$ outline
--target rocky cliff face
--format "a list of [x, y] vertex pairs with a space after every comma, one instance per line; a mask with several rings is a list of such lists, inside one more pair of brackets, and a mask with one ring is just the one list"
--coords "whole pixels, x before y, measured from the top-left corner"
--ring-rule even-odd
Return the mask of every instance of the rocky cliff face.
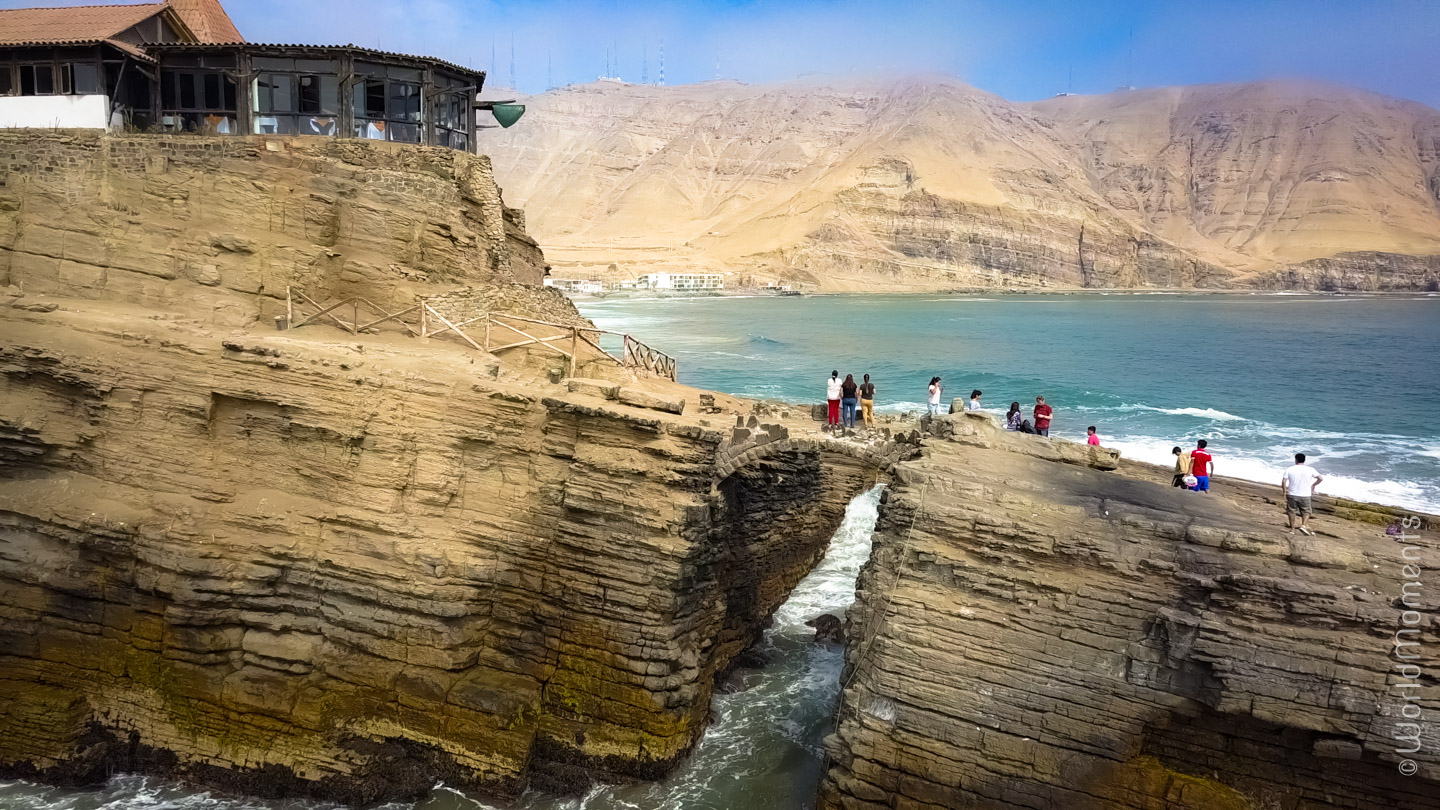
[[[1406, 260], [1440, 254], [1440, 114], [1424, 106], [1331, 86], [1291, 83], [1164, 89], [1013, 105], [947, 78], [888, 81], [809, 79], [758, 88], [725, 81], [665, 89], [601, 82], [530, 97], [526, 126], [488, 135], [507, 193], [531, 207], [531, 223], [561, 267], [616, 278], [680, 266], [730, 273], [731, 285], [776, 279], [814, 283], [827, 290], [874, 289], [1275, 286], [1269, 272], [1343, 253], [1374, 257], [1371, 273], [1326, 275], [1338, 289], [1371, 289], [1375, 273], [1390, 276], [1389, 288], [1424, 289], [1436, 276]], [[1301, 273], [1294, 283], [1311, 283], [1315, 273]]]
[[454, 340], [413, 338], [393, 322], [354, 334], [318, 324], [277, 332], [264, 316], [283, 312], [286, 284], [324, 300], [357, 294], [398, 309], [421, 294], [457, 319], [499, 308], [568, 324], [585, 322], [557, 292], [514, 282], [537, 277], [543, 259], [490, 178], [488, 160], [444, 150], [322, 139], [134, 137], [1, 134], [4, 287], [0, 303], [0, 773], [75, 783], [122, 771], [165, 773], [264, 795], [312, 795], [360, 803], [427, 792], [438, 780], [506, 796], [531, 785], [568, 789], [598, 776], [658, 776], [685, 754], [707, 723], [712, 687], [823, 551], [851, 496], [906, 451], [864, 460], [796, 439], [778, 425], [735, 426], [733, 411], [701, 421], [690, 389], [640, 375], [588, 349], [575, 365], [597, 378], [554, 381], [567, 363], [537, 345], [494, 356]]
[[1398, 543], [1377, 526], [1321, 516], [1318, 536], [1287, 535], [1272, 492], [1226, 481], [1223, 495], [1207, 497], [1172, 489], [1157, 471], [1097, 472], [1086, 449], [998, 431], [987, 420], [960, 415], [951, 441], [931, 441], [923, 459], [902, 465], [882, 507], [873, 556], [863, 573], [852, 614], [848, 671], [838, 732], [827, 741], [831, 762], [818, 805], [823, 808], [1225, 808], [1429, 808], [1440, 802], [1440, 739], [1425, 719], [1440, 709], [1440, 692], [1427, 674], [1440, 664], [1432, 610], [1411, 584], [1440, 562], [1433, 522], [1413, 540]]
[[62, 134], [0, 133], [0, 282], [32, 292], [188, 309], [198, 319], [241, 325], [274, 313], [290, 284], [317, 296], [363, 295], [382, 304], [409, 303], [426, 285], [466, 283], [541, 283], [545, 258], [523, 228], [523, 217], [505, 206], [492, 178], [489, 159], [441, 148], [419, 148], [376, 142], [315, 138]]
[[325, 328], [224, 336], [171, 313], [117, 313], [111, 303], [49, 298], [0, 322], [0, 770], [49, 780], [82, 781], [117, 770], [169, 773], [254, 793], [321, 796], [359, 803], [426, 792], [438, 779], [502, 795], [533, 785], [567, 789], [598, 775], [658, 776], [687, 751], [706, 724], [712, 685], [822, 552], [851, 495], [873, 482], [874, 463], [842, 456], [822, 465], [822, 447], [789, 439], [780, 427], [718, 428], [667, 411], [687, 390], [661, 382], [547, 384], [454, 344], [341, 333]]

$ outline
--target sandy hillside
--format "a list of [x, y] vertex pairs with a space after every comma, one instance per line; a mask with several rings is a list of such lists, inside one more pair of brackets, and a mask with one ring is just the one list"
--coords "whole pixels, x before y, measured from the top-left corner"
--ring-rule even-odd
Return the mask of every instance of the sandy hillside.
[[1015, 104], [944, 77], [885, 80], [809, 79], [762, 87], [722, 81], [666, 88], [597, 81], [532, 97], [522, 126], [483, 133], [481, 149], [491, 155], [508, 203], [525, 206], [529, 224], [558, 270], [622, 277], [657, 269], [702, 269], [732, 273], [732, 286], [744, 279], [802, 281], [827, 289], [930, 289], [960, 287], [1219, 287], [1260, 283], [1288, 271], [1295, 284], [1325, 284], [1324, 272], [1294, 272], [1312, 259], [1364, 252], [1356, 285], [1422, 289], [1440, 269], [1429, 257], [1440, 255], [1440, 112], [1421, 105], [1328, 85], [1287, 82], [1163, 89]]

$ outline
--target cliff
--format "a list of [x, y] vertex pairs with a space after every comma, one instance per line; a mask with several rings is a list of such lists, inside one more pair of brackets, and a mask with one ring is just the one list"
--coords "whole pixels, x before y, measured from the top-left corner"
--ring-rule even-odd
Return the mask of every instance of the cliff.
[[838, 732], [826, 741], [831, 763], [821, 791], [820, 808], [1205, 808], [1430, 808], [1440, 802], [1440, 739], [1426, 719], [1440, 709], [1440, 692], [1429, 675], [1440, 663], [1432, 609], [1417, 588], [1440, 561], [1433, 520], [1406, 543], [1387, 537], [1382, 526], [1320, 514], [1315, 537], [1287, 533], [1273, 490], [1228, 480], [1210, 497], [1173, 489], [1162, 471], [1129, 464], [1112, 473], [1094, 470], [1084, 448], [1001, 432], [985, 417], [956, 415], [949, 441], [929, 440], [923, 458], [902, 465], [882, 507], [873, 556], [863, 572], [850, 618], [850, 650]]
[[[680, 266], [729, 273], [729, 285], [776, 280], [814, 284], [824, 290], [900, 291], [963, 288], [1190, 288], [1423, 289], [1440, 281], [1430, 264], [1440, 245], [1440, 111], [1337, 86], [1292, 82], [1157, 89], [1016, 105], [943, 76], [903, 79], [811, 78], [762, 87], [723, 82], [660, 88], [609, 82], [567, 87], [527, 99], [527, 125], [486, 136], [507, 194], [531, 208], [531, 226], [566, 272], [617, 279]], [[1344, 255], [1358, 270], [1335, 270], [1309, 262]]]
[[848, 502], [884, 464], [832, 453], [777, 426], [738, 429], [668, 412], [690, 390], [660, 381], [547, 383], [522, 368], [453, 344], [308, 327], [290, 332], [217, 334], [166, 312], [122, 313], [77, 299], [46, 299], [60, 308], [11, 309], [0, 323], [0, 558], [4, 561], [0, 657], [0, 760], [5, 772], [56, 781], [82, 781], [117, 770], [160, 772], [264, 795], [312, 795], [359, 803], [426, 792], [437, 780], [506, 796], [532, 784], [566, 789], [598, 775], [658, 776], [686, 752], [706, 724], [714, 681], [762, 630], [764, 621], [823, 551]]
[[305, 138], [162, 135], [109, 136], [91, 132], [0, 131], [0, 286], [15, 285], [29, 292], [185, 309], [203, 320], [240, 326], [282, 310], [288, 284], [320, 297], [364, 296], [381, 304], [411, 303], [414, 295], [446, 283], [540, 283], [546, 262], [535, 242], [523, 229], [523, 216], [503, 205], [488, 158], [450, 150], [369, 141]]
[[[79, 784], [119, 771], [166, 774], [255, 794], [322, 797], [357, 804], [424, 794], [438, 781], [507, 796], [531, 786], [570, 790], [595, 778], [658, 777], [683, 756], [707, 724], [713, 684], [760, 634], [769, 615], [823, 551], [850, 497], [914, 447], [902, 443], [867, 449], [794, 437], [778, 424], [736, 423], [734, 400], [702, 418], [695, 391], [632, 369], [567, 335], [574, 362], [537, 343], [492, 354], [450, 335], [419, 339], [415, 314], [351, 331], [318, 322], [275, 331], [291, 285], [323, 302], [358, 295], [396, 311], [424, 299], [457, 321], [502, 311], [571, 326], [588, 324], [558, 292], [536, 286], [545, 260], [490, 178], [488, 159], [442, 150], [332, 139], [1, 134], [4, 279], [0, 326], [0, 774]], [[556, 328], [525, 324], [541, 338]]]

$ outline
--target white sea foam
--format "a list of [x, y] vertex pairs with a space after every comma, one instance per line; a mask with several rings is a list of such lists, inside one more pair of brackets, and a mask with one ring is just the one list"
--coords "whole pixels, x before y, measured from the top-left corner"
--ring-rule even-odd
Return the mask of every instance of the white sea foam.
[[[1429, 511], [1440, 511], [1440, 493], [1429, 491], [1421, 484], [1404, 480], [1365, 480], [1325, 471], [1321, 463], [1324, 480], [1319, 489], [1319, 494]], [[1264, 458], [1212, 448], [1215, 455], [1216, 487], [1226, 476], [1278, 486], [1283, 470], [1290, 465], [1286, 451], [1278, 452], [1275, 458]], [[1174, 456], [1170, 449], [1178, 443], [1172, 440], [1144, 436], [1102, 440], [1105, 446], [1121, 450], [1122, 457], [1168, 467], [1174, 464]], [[1180, 446], [1189, 449], [1189, 445], [1181, 441]], [[1341, 456], [1327, 454], [1325, 458]]]
[[1148, 406], [1135, 406], [1141, 409], [1146, 410], [1180, 416], [1191, 416], [1222, 421], [1239, 421], [1245, 418], [1212, 408], [1198, 408], [1194, 407], [1174, 408], [1159, 408]]

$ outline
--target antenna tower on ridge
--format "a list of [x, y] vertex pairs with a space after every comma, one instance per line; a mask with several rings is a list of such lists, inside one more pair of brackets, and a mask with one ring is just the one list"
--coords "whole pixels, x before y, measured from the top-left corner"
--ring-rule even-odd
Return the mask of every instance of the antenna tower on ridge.
[[659, 86], [665, 86], [664, 55], [664, 42], [662, 38], [660, 42], [659, 51], [659, 73], [658, 82]]
[[515, 58], [515, 46], [514, 35], [512, 31], [511, 37], [509, 77], [510, 83], [510, 89], [517, 90], [518, 88], [516, 77]]
[[547, 73], [546, 88], [547, 90], [554, 89], [555, 86], [553, 80], [553, 62], [551, 50], [547, 48]]

